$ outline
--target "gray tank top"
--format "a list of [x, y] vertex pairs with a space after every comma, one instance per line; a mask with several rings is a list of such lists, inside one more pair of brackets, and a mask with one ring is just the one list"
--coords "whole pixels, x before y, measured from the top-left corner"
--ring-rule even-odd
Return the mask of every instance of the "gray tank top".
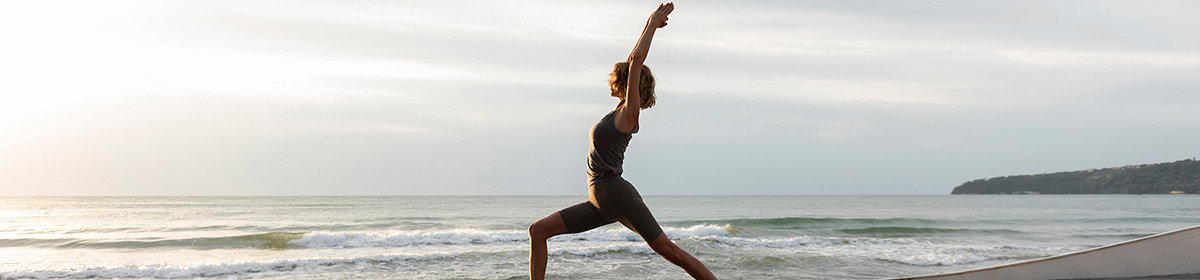
[[603, 175], [623, 173], [623, 167], [624, 153], [633, 134], [638, 132], [639, 125], [635, 125], [631, 133], [623, 133], [616, 128], [615, 121], [615, 113], [618, 111], [614, 110], [606, 115], [592, 127], [589, 135], [590, 143], [588, 158], [588, 172], [589, 182]]

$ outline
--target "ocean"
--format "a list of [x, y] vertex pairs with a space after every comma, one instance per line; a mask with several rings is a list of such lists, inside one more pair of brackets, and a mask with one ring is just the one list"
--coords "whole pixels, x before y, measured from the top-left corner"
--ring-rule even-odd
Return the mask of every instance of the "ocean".
[[[281, 197], [0, 197], [0, 279], [88, 278], [339, 279], [527, 279], [527, 224], [564, 207], [586, 200], [585, 196], [385, 196]], [[873, 279], [956, 271], [1056, 255], [1200, 224], [1200, 195], [1095, 195], [935, 196], [645, 196], [644, 200], [671, 239], [707, 265], [720, 279]], [[549, 241], [548, 279], [690, 279], [683, 271], [657, 256], [638, 236], [615, 223], [586, 233], [558, 236]]]

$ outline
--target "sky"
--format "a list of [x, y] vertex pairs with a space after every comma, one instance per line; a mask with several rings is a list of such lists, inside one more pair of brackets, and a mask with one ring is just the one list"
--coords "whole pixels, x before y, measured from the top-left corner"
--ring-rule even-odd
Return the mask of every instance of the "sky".
[[[587, 130], [617, 104], [605, 85], [612, 64], [627, 57], [656, 1], [276, 1], [249, 0], [47, 1], [0, 2], [0, 175], [0, 195], [586, 195]], [[658, 105], [641, 113], [640, 128], [627, 151], [624, 176], [645, 195], [869, 195], [948, 194], [953, 187], [973, 179], [1175, 161], [1200, 156], [1200, 16], [1199, 1], [678, 1], [667, 27], [658, 31], [646, 63], [657, 77]]]

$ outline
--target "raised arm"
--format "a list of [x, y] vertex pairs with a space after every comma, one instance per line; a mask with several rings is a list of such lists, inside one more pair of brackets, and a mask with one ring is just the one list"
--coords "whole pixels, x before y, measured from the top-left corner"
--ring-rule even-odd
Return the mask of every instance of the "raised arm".
[[616, 117], [616, 123], [618, 130], [625, 132], [632, 131], [638, 122], [638, 118], [641, 108], [641, 101], [640, 90], [642, 66], [648, 54], [655, 30], [666, 26], [667, 16], [673, 11], [674, 7], [672, 1], [659, 6], [652, 14], [648, 20], [645, 27], [634, 48], [628, 58], [629, 64], [629, 68], [626, 86], [626, 97], [621, 111]]

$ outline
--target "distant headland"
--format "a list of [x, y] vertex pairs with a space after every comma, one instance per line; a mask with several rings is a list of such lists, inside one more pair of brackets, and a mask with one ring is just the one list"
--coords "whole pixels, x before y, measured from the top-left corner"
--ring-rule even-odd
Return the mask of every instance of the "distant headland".
[[1192, 158], [1178, 161], [1165, 163], [1134, 165], [1119, 167], [1030, 175], [1019, 175], [973, 180], [954, 188], [951, 194], [1200, 194], [1200, 162]]

